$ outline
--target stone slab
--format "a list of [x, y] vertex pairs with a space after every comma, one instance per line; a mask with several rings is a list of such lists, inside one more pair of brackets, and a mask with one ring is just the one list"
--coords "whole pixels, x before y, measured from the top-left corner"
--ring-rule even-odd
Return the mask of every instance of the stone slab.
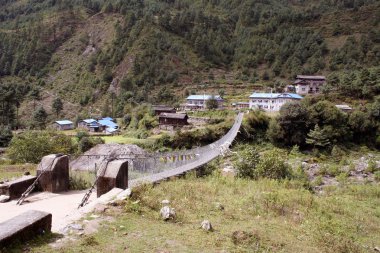
[[4, 183], [1, 187], [1, 194], [9, 196], [11, 200], [16, 199], [18, 199], [36, 179], [36, 176], [32, 176], [28, 175], [30, 176], [24, 176], [15, 180]]
[[50, 213], [39, 211], [33, 210], [29, 210], [4, 222], [0, 223], [0, 251], [5, 247], [9, 246], [13, 243], [21, 242], [22, 243], [35, 237], [46, 233], [51, 231], [52, 221], [52, 216]]

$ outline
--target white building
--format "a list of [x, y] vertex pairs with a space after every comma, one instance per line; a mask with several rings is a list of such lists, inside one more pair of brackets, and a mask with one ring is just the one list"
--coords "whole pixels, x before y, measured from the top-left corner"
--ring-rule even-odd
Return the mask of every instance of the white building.
[[292, 93], [254, 93], [250, 96], [249, 107], [251, 109], [262, 109], [266, 111], [279, 111], [280, 109], [285, 103], [294, 101], [298, 101], [302, 99], [302, 96]]
[[223, 107], [223, 105], [224, 101], [222, 97], [218, 95], [215, 96], [211, 95], [189, 95], [186, 100], [186, 104], [183, 105], [184, 109], [188, 110], [205, 109], [207, 100], [214, 99], [216, 100], [218, 105], [218, 109], [224, 108]]

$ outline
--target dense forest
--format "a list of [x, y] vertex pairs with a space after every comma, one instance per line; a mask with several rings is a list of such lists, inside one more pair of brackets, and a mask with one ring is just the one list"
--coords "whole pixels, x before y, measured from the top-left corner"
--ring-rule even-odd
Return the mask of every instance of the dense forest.
[[[284, 80], [292, 80], [296, 74], [325, 74], [329, 76], [329, 86], [325, 88], [326, 93], [333, 91], [339, 94], [353, 96], [359, 99], [375, 97], [380, 91], [379, 84], [380, 40], [379, 17], [380, 3], [375, 0], [295, 0], [291, 1], [279, 0], [145, 0], [108, 0], [36, 0], [20, 1], [0, 0], [0, 84], [6, 86], [0, 90], [6, 90], [10, 83], [27, 87], [17, 103], [26, 98], [33, 99], [34, 90], [55, 90], [56, 95], [83, 107], [102, 101], [109, 103], [111, 86], [116, 86], [116, 106], [121, 115], [126, 102], [176, 102], [172, 87], [181, 90], [189, 83], [200, 83], [206, 79], [213, 80], [210, 69], [221, 69], [227, 73], [234, 73], [234, 78], [250, 83]], [[109, 43], [101, 44], [95, 41], [90, 33], [83, 33], [78, 37], [76, 33], [100, 15], [111, 18], [113, 31]], [[63, 83], [53, 79], [67, 67], [62, 64], [65, 54], [70, 58], [67, 65], [76, 66], [66, 75], [71, 77]], [[96, 48], [78, 65], [73, 64], [77, 55], [81, 56], [88, 46]], [[80, 44], [65, 48], [63, 55], [56, 52], [76, 40]], [[131, 66], [127, 70], [122, 68], [128, 58]], [[3, 102], [2, 111], [7, 110]], [[110, 27], [100, 27], [102, 31]]]

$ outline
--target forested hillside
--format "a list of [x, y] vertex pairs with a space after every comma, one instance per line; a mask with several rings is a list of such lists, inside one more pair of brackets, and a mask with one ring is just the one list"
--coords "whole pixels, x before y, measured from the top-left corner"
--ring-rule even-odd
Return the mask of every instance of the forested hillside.
[[[58, 97], [63, 98], [66, 117], [74, 117], [80, 110], [84, 114], [110, 110], [110, 101], [114, 101], [116, 114], [122, 114], [126, 104], [133, 102], [175, 103], [181, 100], [183, 96], [194, 91], [197, 85], [230, 84], [254, 85], [260, 83], [283, 86], [297, 74], [325, 74], [330, 77], [328, 90], [360, 99], [370, 99], [380, 92], [379, 80], [380, 44], [380, 2], [375, 0], [253, 0], [114, 0], [107, 1], [81, 0], [0, 0], [0, 78], [2, 102], [1, 111], [3, 120], [20, 106], [22, 114], [27, 118], [32, 104], [43, 105], [49, 112], [52, 100]], [[7, 117], [7, 122], [15, 125], [15, 119]], [[17, 98], [8, 94], [18, 93]]]

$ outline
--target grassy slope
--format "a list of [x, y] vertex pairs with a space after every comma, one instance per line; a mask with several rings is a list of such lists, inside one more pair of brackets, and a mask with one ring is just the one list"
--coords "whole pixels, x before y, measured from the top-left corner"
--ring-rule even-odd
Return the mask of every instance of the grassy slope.
[[[98, 233], [80, 238], [61, 249], [60, 252], [199, 252], [322, 252], [371, 252], [380, 240], [380, 185], [347, 186], [340, 188], [331, 188], [322, 195], [318, 196], [297, 186], [295, 182], [279, 182], [266, 180], [252, 181], [214, 176], [203, 178], [190, 178], [162, 183], [154, 188], [141, 188], [135, 199], [109, 211], [118, 218], [113, 222], [103, 224]], [[169, 199], [178, 216], [176, 222], [164, 222], [159, 219], [160, 200]], [[215, 232], [205, 232], [200, 229], [200, 223], [205, 219], [210, 220], [215, 228]], [[32, 252], [57, 252], [46, 245], [42, 246], [32, 245]], [[248, 237], [240, 236], [233, 242], [234, 231], [245, 231]], [[220, 210], [215, 206], [217, 202], [222, 204], [226, 209]]]

